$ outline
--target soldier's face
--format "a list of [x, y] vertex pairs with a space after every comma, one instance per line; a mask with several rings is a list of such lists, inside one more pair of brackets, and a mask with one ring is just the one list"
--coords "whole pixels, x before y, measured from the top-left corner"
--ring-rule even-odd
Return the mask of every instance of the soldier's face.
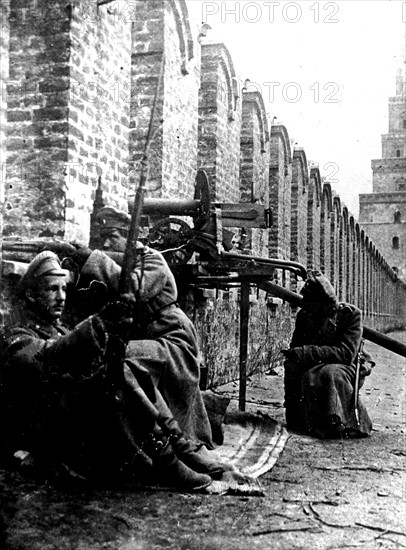
[[59, 319], [63, 312], [65, 306], [67, 285], [66, 282], [66, 278], [62, 276], [54, 276], [50, 275], [41, 278], [38, 289], [33, 293], [31, 293], [31, 300], [35, 302], [35, 305], [38, 312], [42, 317], [51, 321]]
[[103, 230], [100, 234], [102, 245], [102, 249], [117, 252], [124, 252], [126, 245], [126, 238], [121, 234], [119, 230], [114, 228], [113, 228]]

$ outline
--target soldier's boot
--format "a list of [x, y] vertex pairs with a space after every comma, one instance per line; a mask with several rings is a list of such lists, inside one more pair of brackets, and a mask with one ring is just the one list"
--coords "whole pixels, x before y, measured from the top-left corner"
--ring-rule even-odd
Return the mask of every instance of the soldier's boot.
[[196, 472], [181, 461], [176, 455], [170, 444], [169, 439], [160, 434], [156, 429], [149, 436], [146, 442], [144, 442], [143, 449], [152, 459], [155, 476], [159, 484], [166, 487], [171, 487], [191, 492], [198, 491], [208, 487], [212, 482], [211, 477], [205, 474]]
[[201, 444], [196, 444], [185, 437], [177, 421], [170, 414], [159, 414], [158, 422], [164, 433], [168, 438], [173, 449], [178, 458], [185, 464], [195, 471], [200, 473], [207, 474], [214, 479], [219, 479], [226, 470], [226, 466], [216, 458], [209, 456], [210, 452]]

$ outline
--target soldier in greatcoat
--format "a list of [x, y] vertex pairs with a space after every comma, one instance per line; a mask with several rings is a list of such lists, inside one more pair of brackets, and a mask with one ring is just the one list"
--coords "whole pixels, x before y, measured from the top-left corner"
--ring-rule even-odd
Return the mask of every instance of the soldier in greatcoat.
[[[199, 386], [200, 367], [201, 361], [196, 330], [192, 322], [177, 303], [178, 293], [174, 276], [162, 254], [139, 242], [136, 265], [131, 278], [131, 292], [135, 302], [133, 332], [127, 348], [127, 355], [144, 368], [151, 374], [154, 384], [160, 391], [174, 416], [188, 437], [199, 445], [204, 444], [206, 448], [213, 448], [211, 428]], [[114, 294], [117, 290], [121, 269], [120, 264], [125, 247], [130, 218], [128, 214], [111, 207], [105, 207], [98, 212], [97, 219], [100, 225], [100, 250], [95, 250], [86, 259], [80, 273], [82, 284], [87, 285], [92, 279], [105, 283], [110, 293]]]
[[168, 410], [166, 424], [175, 423], [179, 457], [184, 447], [189, 459], [190, 468], [175, 454], [171, 445], [171, 435], [160, 427], [156, 392], [147, 371], [129, 361], [117, 367], [114, 373], [107, 371], [106, 360], [109, 339], [119, 335], [131, 321], [126, 304], [108, 304], [99, 312], [85, 319], [71, 331], [60, 322], [65, 306], [67, 285], [70, 275], [61, 265], [59, 259], [53, 252], [45, 251], [36, 256], [30, 264], [20, 283], [20, 293], [25, 305], [20, 323], [8, 330], [5, 336], [5, 360], [2, 369], [3, 395], [7, 396], [7, 441], [10, 452], [25, 462], [28, 456], [47, 471], [56, 469], [63, 472], [74, 473], [76, 477], [100, 481], [125, 479], [129, 476], [137, 477], [137, 468], [144, 468], [154, 482], [187, 490], [203, 489], [211, 483], [210, 475], [194, 471], [206, 469], [200, 458], [194, 462], [188, 443]]
[[[309, 271], [307, 280], [301, 292], [303, 296], [301, 308], [297, 315], [293, 336], [288, 350], [282, 350], [285, 357], [285, 399], [286, 419], [288, 428], [323, 438], [328, 437], [360, 437], [368, 435], [373, 427], [366, 409], [357, 394], [374, 363], [363, 360], [359, 355], [362, 334], [361, 311], [353, 305], [338, 301], [332, 285], [320, 271]], [[357, 361], [361, 361], [360, 368], [357, 373]]]

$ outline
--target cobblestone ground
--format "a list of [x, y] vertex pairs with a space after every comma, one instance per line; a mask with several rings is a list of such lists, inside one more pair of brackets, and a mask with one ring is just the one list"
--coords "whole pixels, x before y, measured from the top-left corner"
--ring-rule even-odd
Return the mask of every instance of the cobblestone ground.
[[[134, 493], [110, 491], [83, 492], [72, 490], [63, 492], [47, 486], [13, 480], [3, 473], [1, 478], [7, 539], [10, 550], [79, 549], [156, 550], [161, 549], [184, 550], [280, 550], [308, 549], [317, 550], [360, 548], [366, 550], [406, 548], [406, 529], [405, 420], [406, 360], [369, 342], [367, 348], [375, 357], [377, 365], [362, 390], [362, 396], [374, 423], [372, 437], [363, 440], [323, 441], [292, 434], [281, 456], [273, 469], [261, 478], [265, 497], [212, 496], [143, 491]], [[283, 422], [281, 373], [252, 378], [247, 391], [248, 410], [255, 411], [260, 409]], [[217, 390], [232, 397], [231, 406], [237, 407], [238, 384], [230, 384]], [[390, 335], [406, 343], [406, 332]]]

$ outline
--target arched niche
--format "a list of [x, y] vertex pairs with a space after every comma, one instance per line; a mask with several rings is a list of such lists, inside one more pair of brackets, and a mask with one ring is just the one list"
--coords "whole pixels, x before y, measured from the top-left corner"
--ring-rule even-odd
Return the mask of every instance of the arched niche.
[[286, 127], [282, 125], [275, 125], [271, 127], [271, 159], [272, 167], [276, 169], [279, 158], [279, 147], [282, 147], [283, 157], [284, 175], [287, 176], [289, 175], [289, 167], [292, 162], [292, 155], [290, 141], [288, 133]]
[[[261, 153], [266, 153], [266, 145], [269, 141], [270, 138], [269, 133], [268, 123], [264, 101], [262, 95], [257, 90], [252, 92], [244, 92], [242, 95], [242, 108], [243, 112], [242, 127], [242, 136], [249, 134], [243, 131], [246, 129], [249, 130], [252, 126], [246, 122], [246, 117], [244, 116], [250, 108], [253, 111], [247, 114], [255, 113], [255, 114], [259, 127]], [[248, 128], [244, 127], [248, 126]]]
[[[204, 87], [208, 85], [215, 85], [217, 94], [222, 91], [218, 89], [221, 85], [223, 76], [227, 87], [224, 91], [224, 97], [227, 107], [228, 119], [232, 122], [235, 118], [235, 113], [239, 96], [236, 76], [233, 61], [227, 47], [222, 43], [202, 43], [201, 70], [202, 87], [204, 92]], [[217, 107], [217, 105], [212, 105], [212, 107]]]
[[268, 206], [269, 202], [269, 131], [264, 102], [261, 94], [257, 91], [243, 92], [242, 99], [241, 136], [240, 141], [240, 199], [244, 202], [259, 202]]
[[306, 154], [303, 148], [295, 148], [293, 152], [293, 158], [292, 181], [292, 186], [299, 181], [302, 181], [302, 187], [301, 191], [304, 192], [308, 189], [309, 181], [309, 172]]
[[312, 192], [313, 200], [317, 200], [318, 206], [321, 200], [322, 186], [322, 182], [320, 172], [318, 167], [311, 167], [310, 170], [309, 196], [309, 199]]
[[181, 70], [183, 74], [189, 74], [189, 63], [194, 56], [194, 43], [190, 25], [189, 17], [186, 0], [169, 0], [164, 3], [166, 8], [172, 11], [175, 22], [178, 36], [181, 61]]

